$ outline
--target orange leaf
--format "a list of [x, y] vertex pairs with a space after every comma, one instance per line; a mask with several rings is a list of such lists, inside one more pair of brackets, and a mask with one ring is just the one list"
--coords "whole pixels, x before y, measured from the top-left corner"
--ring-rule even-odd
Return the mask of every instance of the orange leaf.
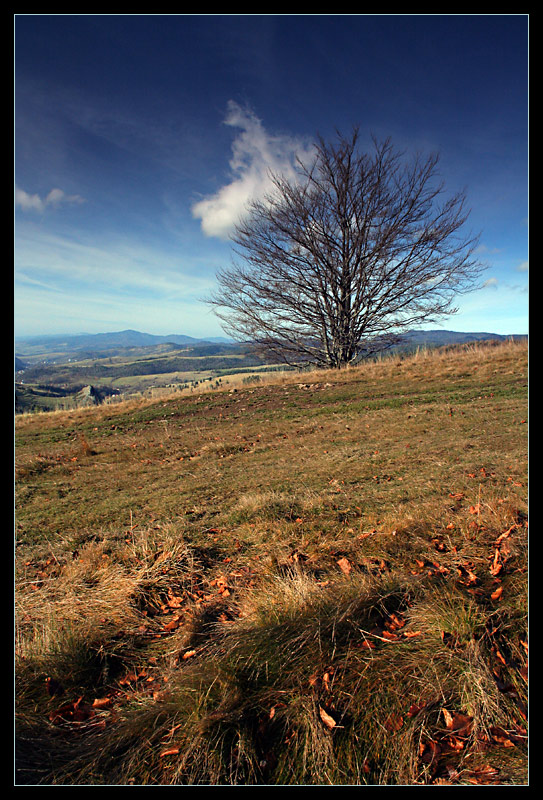
[[161, 752], [160, 755], [161, 758], [170, 755], [175, 755], [179, 753], [179, 747], [175, 746], [173, 746]]
[[106, 698], [95, 699], [91, 705], [95, 708], [107, 708], [111, 707], [112, 703], [112, 699], [108, 697], [104, 697]]
[[422, 635], [422, 631], [406, 631], [401, 634], [406, 638], [414, 638]]
[[181, 619], [180, 617], [176, 617], [173, 619], [168, 623], [163, 626], [163, 629], [168, 632], [170, 632], [178, 628], [180, 624]]
[[441, 753], [441, 747], [436, 741], [432, 740], [428, 740], [427, 742], [420, 744], [419, 749], [419, 755], [422, 761], [427, 764], [431, 764], [438, 758]]
[[347, 558], [343, 557], [336, 562], [344, 574], [349, 574], [352, 569], [352, 565], [351, 564]]
[[319, 714], [322, 721], [329, 730], [333, 729], [337, 724], [333, 717], [329, 714], [319, 705]]
[[389, 614], [389, 617], [385, 624], [388, 629], [392, 631], [399, 629], [405, 626], [406, 622], [402, 616], [393, 612]]
[[490, 568], [490, 573], [494, 576], [498, 575], [502, 570], [503, 566], [500, 562], [500, 550], [497, 548], [495, 551], [493, 562]]
[[385, 629], [381, 632], [380, 636], [385, 639], [389, 641], [397, 641], [398, 639], [398, 635], [392, 632]]
[[500, 599], [501, 596], [503, 591], [503, 586], [499, 586], [491, 595], [491, 599], [496, 600]]
[[324, 673], [323, 678], [323, 683], [325, 687], [326, 691], [330, 691], [330, 685], [331, 675], [333, 672], [333, 670]]

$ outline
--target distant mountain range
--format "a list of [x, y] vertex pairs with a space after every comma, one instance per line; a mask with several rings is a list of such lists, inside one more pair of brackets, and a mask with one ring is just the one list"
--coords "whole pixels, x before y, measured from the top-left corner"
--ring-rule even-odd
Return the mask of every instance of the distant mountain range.
[[23, 345], [25, 349], [31, 348], [35, 353], [42, 349], [48, 352], [56, 350], [63, 351], [83, 351], [87, 350], [98, 351], [124, 347], [140, 347], [151, 346], [168, 343], [190, 346], [208, 343], [235, 344], [232, 340], [222, 337], [211, 337], [204, 339], [200, 339], [181, 334], [155, 335], [129, 329], [118, 332], [91, 334], [84, 333], [73, 335], [55, 335], [24, 337], [17, 338], [15, 344], [16, 351], [18, 344]]
[[[59, 351], [81, 351], [90, 350], [94, 352], [123, 347], [143, 347], [169, 343], [190, 347], [203, 344], [240, 345], [224, 337], [211, 337], [199, 339], [184, 334], [155, 335], [128, 329], [123, 331], [110, 333], [23, 337], [16, 339], [15, 350], [20, 343], [20, 350], [28, 352], [29, 347], [34, 353]], [[512, 334], [511, 336], [486, 332], [459, 332], [438, 329], [434, 330], [413, 330], [404, 334], [401, 349], [421, 346], [437, 346], [451, 344], [459, 344], [482, 340], [504, 340], [510, 338], [526, 338], [525, 335]]]

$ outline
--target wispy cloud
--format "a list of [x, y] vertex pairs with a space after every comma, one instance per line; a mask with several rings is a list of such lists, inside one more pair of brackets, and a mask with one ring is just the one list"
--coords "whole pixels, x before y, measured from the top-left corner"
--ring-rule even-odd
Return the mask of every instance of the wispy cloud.
[[35, 225], [25, 222], [18, 225], [15, 246], [16, 280], [19, 284], [32, 282], [46, 285], [51, 289], [59, 287], [64, 290], [67, 286], [78, 287], [83, 293], [90, 287], [103, 287], [113, 291], [141, 293], [147, 297], [169, 296], [178, 298], [196, 295], [209, 289], [213, 278], [199, 265], [193, 265], [189, 258], [184, 265], [177, 253], [146, 246], [129, 238], [103, 239], [90, 239], [84, 236], [70, 237], [46, 231]]
[[77, 237], [53, 233], [42, 228], [39, 224], [24, 220], [17, 226], [15, 246], [15, 316], [18, 335], [49, 332], [135, 328], [161, 333], [177, 331], [199, 336], [210, 335], [218, 325], [198, 302], [200, 296], [208, 294], [214, 285], [214, 275], [204, 259], [196, 257], [181, 257], [175, 248], [154, 248], [131, 238], [89, 237], [79, 233]]
[[516, 267], [516, 271], [519, 272], [524, 273], [529, 271], [529, 263], [527, 260], [522, 262]]
[[34, 211], [42, 213], [49, 207], [56, 208], [62, 204], [79, 204], [85, 202], [84, 198], [78, 195], [68, 195], [60, 189], [54, 187], [43, 199], [37, 194], [30, 194], [18, 187], [15, 188], [15, 205], [25, 212], [30, 211]]
[[486, 288], [497, 288], [499, 282], [497, 278], [493, 277], [487, 280], [483, 283], [483, 287]]
[[201, 220], [201, 228], [207, 236], [227, 239], [238, 221], [244, 217], [250, 200], [261, 199], [271, 188], [270, 171], [293, 178], [295, 174], [294, 164], [297, 157], [304, 159], [310, 155], [310, 147], [297, 138], [282, 134], [274, 135], [265, 130], [260, 119], [249, 109], [242, 107], [234, 101], [230, 101], [224, 124], [240, 130], [232, 145], [232, 157], [229, 163], [231, 174], [231, 180], [214, 194], [195, 203], [192, 208], [193, 217]]

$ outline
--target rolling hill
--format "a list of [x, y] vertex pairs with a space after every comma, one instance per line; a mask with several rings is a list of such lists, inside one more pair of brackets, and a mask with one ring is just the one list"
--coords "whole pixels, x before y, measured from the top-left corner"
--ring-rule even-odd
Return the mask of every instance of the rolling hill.
[[[216, 380], [235, 373], [242, 374], [270, 368], [255, 352], [250, 343], [237, 343], [216, 337], [204, 340], [181, 334], [160, 336], [132, 330], [109, 333], [35, 337], [16, 340], [15, 355], [16, 384], [15, 389], [15, 407], [17, 412], [57, 409], [80, 403], [78, 394], [85, 385], [93, 388], [99, 396], [126, 395], [154, 391], [166, 387], [185, 389], [204, 380]], [[458, 332], [438, 329], [428, 331], [414, 330], [405, 334], [400, 344], [390, 349], [389, 354], [400, 352], [409, 353], [418, 349], [461, 344], [479, 341], [501, 341], [518, 338], [485, 332]]]
[[15, 563], [16, 774], [20, 785], [318, 785], [518, 785], [527, 783], [528, 578], [527, 347], [523, 342], [489, 342], [398, 355], [349, 370], [275, 374], [269, 382], [157, 399], [148, 398], [51, 414], [16, 418], [16, 526]]

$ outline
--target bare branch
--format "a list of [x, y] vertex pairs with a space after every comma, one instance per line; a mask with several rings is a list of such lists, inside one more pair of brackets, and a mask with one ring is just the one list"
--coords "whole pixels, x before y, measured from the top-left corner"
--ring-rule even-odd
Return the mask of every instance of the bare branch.
[[278, 174], [272, 175], [272, 191], [264, 198], [251, 203], [248, 216], [236, 228], [233, 238], [236, 261], [217, 275], [219, 289], [209, 300], [228, 332], [236, 338], [252, 341], [275, 358], [291, 363], [309, 363], [319, 366], [340, 367], [392, 345], [406, 329], [454, 313], [454, 297], [474, 289], [483, 267], [473, 256], [478, 239], [462, 232], [469, 217], [464, 192], [443, 199], [444, 186], [437, 178], [438, 154], [405, 160], [404, 154], [393, 150], [390, 140], [374, 141], [371, 155], [358, 149], [359, 133], [355, 128], [350, 139], [339, 136], [337, 143], [326, 143], [320, 136], [315, 145], [315, 160], [309, 165], [298, 162], [299, 179], [293, 182]]

